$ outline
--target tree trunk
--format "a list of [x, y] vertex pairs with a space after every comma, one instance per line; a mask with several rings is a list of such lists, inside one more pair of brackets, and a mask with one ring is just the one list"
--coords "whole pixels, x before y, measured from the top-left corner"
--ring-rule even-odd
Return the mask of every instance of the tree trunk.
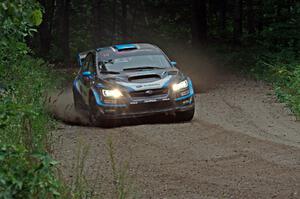
[[46, 0], [40, 0], [39, 2], [43, 7], [45, 11], [42, 23], [39, 28], [40, 47], [40, 52], [43, 57], [47, 56], [49, 53], [51, 45], [52, 37], [52, 24], [54, 11], [55, 5], [55, 0], [53, 0], [46, 2]]
[[127, 7], [128, 3], [127, 0], [121, 0], [122, 12], [122, 19], [121, 21], [122, 25], [121, 23], [122, 32], [123, 42], [126, 42], [128, 39], [128, 34], [127, 19]]
[[264, 6], [262, 1], [258, 1], [257, 4], [258, 9], [257, 12], [257, 17], [255, 22], [255, 26], [258, 32], [262, 32], [264, 28], [264, 13], [263, 8]]
[[65, 64], [69, 64], [70, 59], [70, 55], [69, 38], [69, 24], [70, 6], [70, 0], [64, 0], [63, 3], [63, 9], [62, 26], [62, 48], [64, 56], [64, 60]]
[[114, 44], [116, 35], [116, 2], [117, 4], [116, 0], [113, 0], [112, 11], [112, 33], [111, 44]]
[[206, 0], [202, 0], [198, 1], [199, 0], [193, 0], [192, 3], [192, 43], [195, 45], [200, 44], [204, 44], [207, 38], [207, 17]]
[[132, 21], [131, 20], [130, 31], [131, 33], [135, 32], [135, 28], [137, 20], [136, 21], [137, 17], [138, 11], [140, 7], [139, 5], [139, 1], [138, 0], [134, 0], [132, 4], [131, 2], [130, 8], [132, 8], [128, 11], [131, 11]]
[[240, 44], [240, 40], [242, 36], [243, 30], [243, 0], [235, 0], [234, 17], [234, 32], [233, 37], [234, 35], [233, 42], [236, 44]]
[[248, 33], [251, 34], [255, 33], [255, 26], [254, 22], [255, 24], [254, 13], [253, 4], [253, 0], [249, 0], [245, 1], [247, 2], [247, 25]]
[[100, 46], [101, 45], [102, 31], [102, 26], [101, 22], [102, 18], [102, 11], [101, 9], [103, 1], [101, 0], [93, 0], [92, 12], [93, 14], [93, 23], [92, 25], [93, 29], [92, 33], [93, 41], [95, 46], [94, 47], [96, 48]]
[[199, 3], [199, 19], [198, 23], [199, 29], [200, 30], [198, 35], [201, 42], [205, 42], [207, 38], [207, 13], [206, 4], [206, 0], [200, 0]]
[[223, 34], [225, 32], [226, 28], [227, 16], [226, 17], [227, 11], [227, 0], [221, 0], [220, 3], [220, 32]]

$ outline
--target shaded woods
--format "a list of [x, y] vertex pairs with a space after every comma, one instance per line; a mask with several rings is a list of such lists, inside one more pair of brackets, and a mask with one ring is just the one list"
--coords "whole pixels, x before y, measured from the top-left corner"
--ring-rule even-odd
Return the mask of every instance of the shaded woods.
[[176, 1], [166, 0], [162, 1], [146, 0], [94, 0], [90, 1], [68, 0], [40, 0], [44, 12], [43, 21], [37, 33], [32, 41], [32, 46], [42, 56], [52, 60], [69, 62], [78, 51], [116, 43], [136, 41], [148, 41], [152, 38], [165, 38], [182, 41], [191, 45], [225, 44], [246, 46], [262, 44], [279, 51], [284, 47], [296, 50], [299, 46], [299, 36], [296, 32], [299, 28], [296, 22], [299, 17], [299, 4], [294, 0], [270, 0], [266, 1], [250, 0], [186, 0]]

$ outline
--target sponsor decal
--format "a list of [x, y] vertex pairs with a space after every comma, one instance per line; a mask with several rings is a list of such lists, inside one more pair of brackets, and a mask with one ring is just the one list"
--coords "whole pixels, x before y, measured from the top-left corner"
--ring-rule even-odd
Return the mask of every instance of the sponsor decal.
[[149, 100], [145, 100], [144, 103], [149, 103], [155, 102], [159, 101], [155, 99], [151, 99]]
[[149, 95], [153, 94], [153, 90], [147, 90], [145, 93]]
[[137, 104], [150, 103], [162, 101], [170, 101], [170, 98], [164, 98], [162, 99], [153, 99], [141, 100], [131, 101], [130, 104], [133, 105]]

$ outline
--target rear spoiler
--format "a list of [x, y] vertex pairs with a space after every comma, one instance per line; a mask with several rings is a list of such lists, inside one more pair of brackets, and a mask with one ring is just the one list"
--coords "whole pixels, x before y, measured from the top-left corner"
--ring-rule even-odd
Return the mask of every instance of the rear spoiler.
[[87, 51], [79, 53], [77, 57], [79, 66], [81, 67], [83, 63], [84, 62], [87, 55], [90, 51]]

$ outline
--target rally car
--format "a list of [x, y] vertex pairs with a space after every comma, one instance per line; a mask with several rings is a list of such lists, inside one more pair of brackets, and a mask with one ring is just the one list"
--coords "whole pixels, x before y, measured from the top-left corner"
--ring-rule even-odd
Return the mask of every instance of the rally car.
[[195, 109], [194, 102], [194, 91], [191, 79], [182, 73], [176, 66], [176, 62], [170, 61], [163, 51], [156, 46], [149, 44], [122, 44], [97, 49], [79, 53], [78, 58], [80, 69], [73, 83], [73, 92], [75, 108], [79, 110], [87, 110], [89, 114], [89, 119], [92, 124], [99, 126], [107, 124], [108, 120], [113, 120], [125, 118], [132, 118], [148, 116], [159, 114], [174, 118], [180, 121], [189, 121], [193, 119]]

